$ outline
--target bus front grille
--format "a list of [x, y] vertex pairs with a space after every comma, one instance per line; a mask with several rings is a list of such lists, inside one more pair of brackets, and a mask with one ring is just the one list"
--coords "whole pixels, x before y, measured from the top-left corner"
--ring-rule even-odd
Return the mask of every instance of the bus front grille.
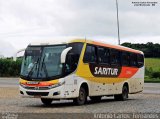
[[32, 87], [26, 86], [28, 87], [24, 87], [25, 89], [34, 90], [48, 90], [50, 88], [48, 87]]
[[26, 91], [27, 94], [33, 96], [48, 96], [49, 92], [32, 92]]

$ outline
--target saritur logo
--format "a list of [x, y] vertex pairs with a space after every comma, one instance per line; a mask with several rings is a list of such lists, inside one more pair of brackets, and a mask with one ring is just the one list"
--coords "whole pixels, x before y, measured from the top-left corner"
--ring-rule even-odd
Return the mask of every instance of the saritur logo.
[[118, 74], [118, 69], [116, 68], [106, 68], [102, 67], [104, 68], [100, 67], [95, 67], [95, 71], [94, 74], [96, 74], [100, 75], [98, 74], [103, 75], [111, 75], [114, 76], [112, 75], [117, 76]]
[[93, 76], [100, 77], [118, 77], [121, 71], [121, 67], [115, 66], [108, 66], [100, 64], [89, 64], [89, 67], [91, 72]]

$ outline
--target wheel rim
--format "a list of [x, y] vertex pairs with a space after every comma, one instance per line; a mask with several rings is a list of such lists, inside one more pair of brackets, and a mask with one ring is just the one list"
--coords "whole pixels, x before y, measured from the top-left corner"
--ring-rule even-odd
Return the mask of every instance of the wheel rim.
[[126, 99], [128, 98], [128, 91], [126, 87], [125, 87], [123, 91], [123, 98]]
[[83, 91], [80, 91], [80, 93], [79, 97], [80, 101], [84, 101], [85, 95]]

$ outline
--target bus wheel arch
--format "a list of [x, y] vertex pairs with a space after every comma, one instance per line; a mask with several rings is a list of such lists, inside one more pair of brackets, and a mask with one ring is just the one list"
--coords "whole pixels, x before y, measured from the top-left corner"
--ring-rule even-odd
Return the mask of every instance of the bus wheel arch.
[[125, 82], [123, 86], [123, 87], [126, 86], [128, 90], [128, 94], [129, 92], [129, 87], [128, 82]]
[[[87, 97], [89, 94], [89, 88], [87, 83], [85, 82], [83, 82], [80, 86], [80, 87], [84, 87], [85, 91], [86, 89]], [[79, 87], [79, 89], [80, 89], [80, 88]]]
[[129, 86], [127, 82], [125, 82], [122, 88], [122, 93], [121, 98], [123, 101], [127, 99], [128, 98], [129, 90]]
[[115, 100], [122, 101], [124, 101], [128, 99], [129, 90], [129, 86], [127, 82], [126, 81], [123, 85], [121, 94], [115, 95], [114, 96]]
[[78, 105], [82, 105], [86, 103], [87, 102], [87, 98], [89, 94], [89, 90], [88, 85], [86, 82], [84, 82], [80, 85], [79, 90], [79, 92], [77, 93], [79, 93], [77, 98], [73, 99], [73, 102], [77, 104]]

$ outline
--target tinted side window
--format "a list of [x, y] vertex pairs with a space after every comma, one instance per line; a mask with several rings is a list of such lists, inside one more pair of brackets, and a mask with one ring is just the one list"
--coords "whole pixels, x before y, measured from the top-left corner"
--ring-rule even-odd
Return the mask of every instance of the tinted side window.
[[101, 63], [105, 63], [109, 64], [109, 60], [110, 56], [109, 53], [109, 49], [101, 47], [98, 47], [98, 62]]
[[[68, 47], [72, 47], [72, 48], [67, 55], [75, 55], [71, 57], [75, 57], [73, 58], [75, 59], [71, 58], [75, 61], [71, 61], [73, 62], [77, 64], [78, 64], [79, 59], [83, 45], [83, 43], [72, 43], [68, 44]], [[67, 56], [67, 57], [69, 60], [71, 59]]]
[[83, 45], [83, 43], [71, 43], [67, 45], [69, 46], [67, 47], [72, 47], [71, 51], [69, 52], [73, 52], [72, 53], [80, 55]]
[[72, 48], [67, 55], [66, 59], [66, 63], [64, 64], [66, 64], [65, 69], [65, 73], [68, 74], [76, 70], [76, 67], [77, 69], [79, 59], [83, 45], [83, 43], [71, 43], [67, 45], [69, 46], [67, 47], [72, 47]]
[[129, 66], [130, 64], [129, 65], [130, 61], [130, 56], [128, 52], [122, 52], [122, 65], [125, 66]]
[[142, 67], [144, 64], [144, 59], [143, 55], [139, 54], [137, 54], [137, 62], [138, 60], [137, 64], [138, 62], [138, 67]]
[[84, 56], [84, 60], [83, 58], [84, 63], [96, 62], [96, 50], [95, 46], [91, 45], [87, 45], [86, 50]]
[[111, 65], [120, 65], [120, 60], [121, 62], [120, 56], [120, 52], [118, 50], [112, 49], [110, 51], [110, 61]]
[[133, 53], [131, 53], [130, 56], [130, 65], [136, 67], [137, 65], [137, 55]]

